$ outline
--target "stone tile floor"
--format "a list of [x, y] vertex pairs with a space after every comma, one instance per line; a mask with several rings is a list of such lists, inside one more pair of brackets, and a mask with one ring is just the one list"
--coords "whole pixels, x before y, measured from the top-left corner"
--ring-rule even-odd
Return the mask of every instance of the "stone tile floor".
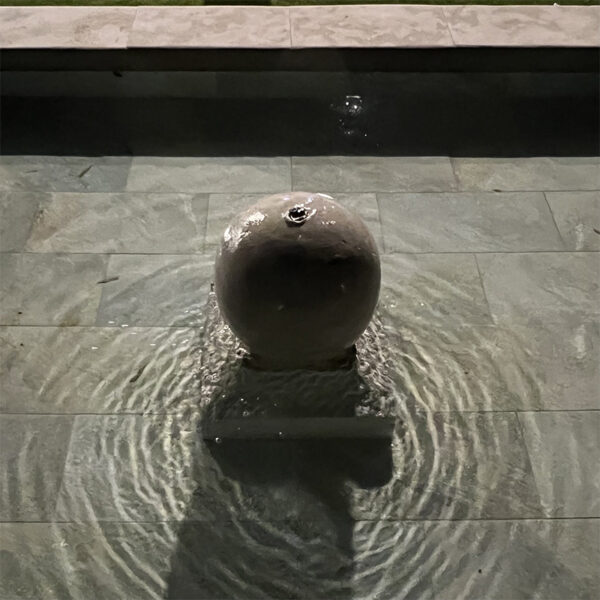
[[[600, 170], [598, 158], [452, 159], [445, 157], [344, 157], [208, 158], [7, 156], [0, 159], [0, 313], [1, 393], [0, 598], [235, 598], [268, 597], [489, 599], [594, 599], [600, 595], [600, 331]], [[316, 472], [305, 473], [293, 445], [266, 445], [249, 458], [245, 473], [228, 472], [226, 456], [219, 465], [197, 446], [198, 348], [217, 239], [231, 213], [258, 196], [292, 188], [328, 192], [361, 213], [379, 243], [383, 265], [381, 304], [388, 318], [389, 343], [400, 350], [393, 368], [410, 393], [404, 415], [410, 422], [392, 450], [395, 477], [373, 484], [379, 468], [362, 449], [348, 469], [350, 483], [332, 488], [340, 464], [323, 459]], [[299, 476], [279, 480], [280, 460]]]

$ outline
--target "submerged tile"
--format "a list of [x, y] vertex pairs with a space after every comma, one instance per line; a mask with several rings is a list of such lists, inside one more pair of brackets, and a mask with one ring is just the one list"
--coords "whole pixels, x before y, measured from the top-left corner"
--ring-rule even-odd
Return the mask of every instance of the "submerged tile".
[[514, 354], [519, 352], [520, 360], [513, 361], [507, 360], [508, 351], [505, 347], [497, 357], [498, 368], [502, 371], [507, 370], [512, 374], [515, 390], [522, 401], [519, 405], [522, 410], [571, 410], [600, 409], [600, 326], [594, 320], [576, 319], [568, 319], [558, 323], [546, 322], [527, 325], [506, 324], [515, 340], [522, 340], [518, 349], [512, 345]]
[[495, 320], [499, 322], [508, 321], [543, 325], [545, 321], [560, 322], [567, 318], [590, 317], [600, 314], [600, 262], [596, 253], [574, 253], [563, 252], [559, 253], [503, 254], [484, 254], [477, 256], [488, 301]]
[[81, 192], [89, 191], [102, 192], [122, 191], [125, 187], [132, 157], [124, 156], [85, 157], [79, 156], [37, 156], [5, 155], [0, 158], [0, 189]]
[[182, 415], [145, 416], [117, 415], [97, 416], [87, 415], [75, 417], [72, 436], [57, 503], [56, 518], [61, 521], [150, 521], [181, 520], [193, 489], [191, 470], [193, 466], [195, 437], [195, 417], [189, 412]]
[[453, 193], [449, 194], [378, 194], [386, 252], [462, 252], [557, 250], [563, 249], [563, 243], [557, 232], [546, 202], [542, 193]]
[[379, 157], [357, 156], [322, 156], [318, 157], [293, 157], [292, 164], [293, 189], [306, 191], [355, 192], [434, 191], [453, 191], [456, 187], [455, 179], [450, 160], [446, 157]]
[[547, 192], [546, 196], [558, 228], [567, 248], [576, 251], [600, 251], [600, 192]]
[[136, 413], [157, 413], [178, 411], [197, 404], [200, 355], [199, 330], [187, 328], [39, 327], [2, 327], [0, 333], [0, 412], [15, 413]]
[[3, 483], [0, 498], [0, 521], [29, 521], [48, 520], [52, 518], [60, 485], [68, 447], [73, 419], [65, 416], [0, 415], [0, 435], [2, 448], [1, 477]]
[[107, 275], [98, 312], [97, 325], [144, 326], [203, 326], [202, 310], [206, 301], [213, 275], [213, 259], [200, 255], [163, 255], [112, 255], [109, 260]]
[[[205, 249], [212, 249], [217, 247], [228, 223], [237, 213], [249, 207], [264, 196], [259, 194], [211, 194], [209, 200], [208, 217], [205, 244]], [[373, 235], [378, 245], [379, 250], [383, 253], [383, 247], [378, 207], [374, 194], [359, 194], [337, 193], [331, 194], [336, 201], [359, 214]]]
[[95, 598], [99, 600], [109, 600], [117, 598], [162, 598], [170, 568], [169, 561], [176, 543], [175, 528], [172, 524], [116, 523], [75, 524], [71, 523], [0, 523], [0, 570], [3, 574], [0, 584], [0, 596], [4, 598], [58, 600], [69, 598]]
[[0, 258], [0, 325], [55, 325], [64, 326], [89, 325], [94, 324], [102, 290], [99, 284], [105, 276], [106, 258], [100, 255], [72, 254], [49, 254], [45, 255], [27, 254], [3, 254]]
[[23, 250], [41, 204], [47, 203], [50, 195], [39, 192], [18, 192], [5, 190], [0, 192], [0, 252], [19, 252]]
[[285, 48], [290, 46], [290, 29], [288, 7], [205, 6], [201, 7], [183, 6], [143, 6], [137, 10], [137, 15], [129, 40], [129, 47], [171, 47], [218, 48]]
[[37, 252], [144, 253], [186, 253], [201, 252], [206, 223], [207, 195], [165, 194], [145, 194], [55, 193], [36, 220], [26, 245], [26, 251]]
[[447, 27], [445, 17], [440, 7], [430, 6], [395, 6], [329, 6], [307, 7], [295, 6], [290, 9], [292, 32], [292, 44], [294, 48], [309, 47], [444, 47], [452, 46], [453, 42]]
[[600, 463], [600, 411], [557, 412], [520, 413], [519, 415], [541, 498], [545, 514], [552, 517], [600, 517], [600, 473], [597, 468]]
[[127, 191], [208, 193], [212, 192], [273, 193], [287, 190], [291, 188], [290, 174], [290, 159], [285, 157], [159, 157], [135, 156], [133, 161], [127, 184]]
[[393, 474], [389, 481], [367, 487], [358, 477], [352, 487], [352, 515], [359, 519], [401, 519], [444, 520], [493, 518], [504, 519], [542, 516], [540, 502], [527, 452], [515, 413], [454, 413], [406, 413], [398, 424], [397, 433], [392, 445]]
[[452, 161], [458, 182], [458, 189], [467, 191], [471, 190], [500, 191], [596, 190], [600, 188], [600, 160], [596, 157], [524, 157], [520, 158], [453, 158]]
[[526, 520], [522, 521], [490, 521], [446, 523], [429, 532], [428, 543], [439, 569], [434, 574], [435, 598], [451, 598], [503, 600], [551, 600], [578, 599], [593, 600], [600, 591], [600, 579], [596, 569], [600, 556], [600, 524], [593, 520]]
[[382, 287], [380, 297], [380, 306], [397, 320], [409, 324], [424, 322], [437, 325], [446, 321], [456, 325], [461, 323], [482, 324], [491, 324], [491, 319], [479, 276], [476, 261], [471, 254], [429, 254], [425, 255], [407, 254], [395, 254], [382, 256]]

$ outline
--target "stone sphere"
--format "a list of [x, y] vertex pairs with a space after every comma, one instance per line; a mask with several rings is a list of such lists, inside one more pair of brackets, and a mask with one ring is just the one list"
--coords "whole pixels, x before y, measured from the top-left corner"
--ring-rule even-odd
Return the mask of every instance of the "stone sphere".
[[215, 290], [220, 311], [234, 333], [249, 350], [252, 362], [261, 369], [328, 368], [353, 353], [353, 344], [369, 324], [378, 299], [381, 275], [379, 256], [375, 241], [360, 217], [322, 193], [291, 192], [266, 197], [236, 216], [225, 230], [217, 255], [215, 270]]

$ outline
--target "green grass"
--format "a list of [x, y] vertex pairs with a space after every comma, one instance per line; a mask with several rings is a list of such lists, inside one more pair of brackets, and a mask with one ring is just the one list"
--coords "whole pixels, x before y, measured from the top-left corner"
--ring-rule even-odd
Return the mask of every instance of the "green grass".
[[[264, 5], [278, 6], [311, 5], [358, 4], [463, 4], [512, 5], [526, 4], [531, 5], [552, 5], [555, 0], [0, 0], [0, 6], [40, 6], [55, 5], [78, 6], [86, 5], [101, 6], [111, 5], [118, 6], [161, 5]], [[600, 0], [559, 0], [560, 5], [600, 5]]]

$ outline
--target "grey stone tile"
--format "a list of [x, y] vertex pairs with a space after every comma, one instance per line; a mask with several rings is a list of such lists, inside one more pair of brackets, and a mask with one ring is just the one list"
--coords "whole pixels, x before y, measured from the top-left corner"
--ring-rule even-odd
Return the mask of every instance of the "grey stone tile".
[[377, 194], [381, 212], [386, 252], [439, 252], [559, 250], [565, 248], [557, 231], [543, 194], [534, 193], [502, 193], [400, 194]]
[[[211, 194], [209, 200], [208, 218], [205, 242], [205, 249], [213, 249], [219, 246], [220, 240], [227, 225], [234, 215], [248, 207], [264, 196], [258, 194]], [[359, 214], [366, 224], [377, 242], [379, 250], [383, 253], [383, 246], [378, 205], [374, 194], [353, 194], [337, 193], [332, 195], [336, 201]]]
[[489, 254], [477, 255], [486, 293], [494, 319], [498, 322], [509, 321], [542, 325], [546, 321], [559, 322], [568, 317], [589, 317], [600, 314], [600, 286], [600, 262], [596, 253], [563, 253], [498, 254]]
[[445, 17], [440, 7], [428, 6], [329, 6], [291, 7], [290, 12], [292, 28], [292, 47], [447, 47], [452, 46], [453, 42], [447, 27]]
[[94, 193], [81, 194], [73, 193], [55, 193], [37, 218], [26, 245], [26, 250], [32, 252], [145, 253], [188, 253], [201, 252], [206, 224], [208, 199], [206, 195], [119, 193], [114, 194]]
[[561, 235], [568, 249], [578, 251], [584, 250], [593, 251], [600, 251], [600, 192], [547, 192], [546, 196]]
[[289, 190], [291, 186], [290, 173], [290, 158], [280, 157], [141, 157], [134, 157], [127, 185], [127, 191], [164, 192], [187, 192], [192, 193], [211, 192], [272, 193]]
[[447, 6], [443, 8], [453, 40], [457, 46], [517, 46], [522, 47], [559, 46], [597, 46], [600, 42], [600, 12], [597, 7], [569, 6]]
[[353, 529], [354, 567], [352, 598], [363, 600], [376, 597], [385, 600], [408, 600], [413, 599], [434, 600], [434, 574], [441, 565], [438, 559], [441, 555], [440, 548], [429, 542], [435, 540], [437, 544], [441, 543], [442, 534], [439, 530], [448, 531], [447, 523], [410, 522], [381, 520], [374, 521], [356, 521]]
[[554, 517], [600, 517], [600, 472], [597, 467], [600, 462], [600, 411], [579, 411], [577, 412], [532, 412], [519, 414], [543, 506], [546, 515]]
[[56, 519], [60, 521], [145, 521], [152, 522], [183, 519], [194, 490], [193, 469], [198, 454], [194, 450], [197, 439], [196, 426], [197, 419], [193, 412], [184, 412], [179, 415], [146, 416], [118, 415], [98, 416], [84, 415], [76, 416], [56, 508]]
[[200, 7], [185, 6], [173, 7], [144, 6], [139, 8], [129, 40], [129, 47], [180, 47], [223, 48], [231, 47], [240, 48], [290, 48], [290, 35], [289, 12], [287, 7], [204, 6]]
[[491, 319], [474, 257], [467, 254], [432, 254], [422, 255], [397, 254], [382, 256], [382, 287], [380, 295], [380, 307], [393, 317], [396, 322], [411, 325], [424, 322], [429, 325], [438, 325], [443, 322], [481, 324], [491, 324]]
[[[533, 382], [526, 394], [527, 388], [521, 384], [519, 396], [523, 399], [522, 408], [552, 410], [571, 410], [600, 409], [600, 329], [597, 322], [577, 319], [568, 319], [563, 322], [557, 323], [546, 322], [529, 326], [512, 325], [510, 328], [522, 342], [521, 349], [525, 355], [513, 363], [513, 374], [520, 374], [521, 380]], [[509, 365], [500, 363], [501, 369]]]
[[3, 485], [0, 495], [0, 521], [34, 521], [51, 519], [56, 503], [72, 427], [72, 418], [64, 416], [46, 416], [0, 415], [0, 437], [2, 441], [2, 460], [0, 466]]
[[[478, 356], [487, 360], [497, 378], [488, 380], [506, 387], [511, 393], [512, 403], [508, 405], [520, 410], [571, 410], [600, 409], [600, 330], [597, 322], [578, 319], [567, 319], [557, 323], [549, 322], [525, 324], [506, 323], [495, 338], [497, 345], [485, 355], [485, 345]], [[492, 391], [490, 404], [502, 408], [496, 393]], [[479, 363], [471, 372], [476, 373], [483, 368]], [[488, 383], [482, 389], [493, 389]]]
[[40, 206], [48, 201], [50, 195], [38, 192], [22, 192], [0, 191], [0, 251], [22, 252]]
[[535, 521], [489, 521], [442, 524], [428, 533], [428, 543], [437, 564], [441, 565], [434, 575], [436, 598], [447, 599], [535, 600], [595, 599], [600, 591], [600, 584], [597, 567], [600, 556], [600, 524], [594, 520], [539, 520]]
[[135, 7], [114, 7], [32, 6], [30, 7], [0, 7], [0, 36], [3, 48], [126, 48], [127, 40], [135, 15]]
[[113, 600], [117, 598], [158, 598], [163, 596], [170, 567], [169, 562], [176, 540], [176, 528], [170, 524], [124, 523], [83, 524], [63, 523], [7, 523], [0, 525], [0, 569], [3, 575], [0, 585], [0, 594], [3, 598], [53, 600], [95, 598], [99, 600]]
[[89, 191], [104, 192], [122, 191], [125, 186], [132, 157], [122, 156], [92, 157], [70, 156], [37, 156], [5, 155], [0, 158], [0, 189], [81, 192]]
[[[409, 323], [398, 313], [396, 318], [390, 318], [384, 311], [380, 311], [386, 330], [386, 343], [397, 354], [391, 372], [396, 379], [396, 388], [409, 392], [409, 398], [420, 410], [441, 411], [497, 411], [538, 409], [543, 406], [542, 394], [537, 378], [546, 374], [535, 360], [536, 356], [527, 351], [527, 331], [519, 335], [510, 330], [489, 325], [455, 325], [450, 320], [441, 324], [429, 321]], [[568, 372], [572, 379], [563, 382], [564, 389], [574, 386], [572, 372]], [[592, 397], [586, 397], [581, 402], [590, 402]], [[581, 387], [586, 389], [587, 381]]]
[[0, 325], [56, 325], [65, 326], [88, 325], [94, 324], [102, 290], [99, 283], [105, 277], [106, 261], [105, 256], [80, 254], [75, 255], [61, 254], [38, 255], [34, 254], [2, 254], [0, 258]]
[[97, 319], [97, 325], [146, 326], [202, 326], [202, 309], [206, 301], [213, 275], [213, 258], [199, 255], [112, 255], [109, 260], [106, 280], [115, 279], [104, 284]]
[[460, 190], [514, 191], [593, 190], [600, 189], [600, 160], [596, 157], [527, 157], [523, 158], [453, 158], [452, 161]]
[[530, 462], [515, 413], [500, 412], [468, 413], [405, 413], [398, 425], [392, 445], [393, 474], [389, 481], [378, 486], [366, 486], [353, 482], [351, 489], [351, 509], [353, 517], [360, 519], [417, 519], [430, 520], [535, 518], [543, 516]]
[[179, 328], [15, 327], [2, 327], [0, 333], [0, 411], [11, 413], [132, 413], [136, 414], [174, 412], [197, 404], [200, 357], [200, 335], [197, 329]]
[[343, 192], [375, 192], [418, 191], [452, 191], [456, 189], [456, 184], [450, 161], [447, 157], [377, 157], [355, 156], [323, 156], [319, 157], [292, 157], [292, 181], [294, 190], [312, 191], [317, 192], [327, 189], [330, 193]]

